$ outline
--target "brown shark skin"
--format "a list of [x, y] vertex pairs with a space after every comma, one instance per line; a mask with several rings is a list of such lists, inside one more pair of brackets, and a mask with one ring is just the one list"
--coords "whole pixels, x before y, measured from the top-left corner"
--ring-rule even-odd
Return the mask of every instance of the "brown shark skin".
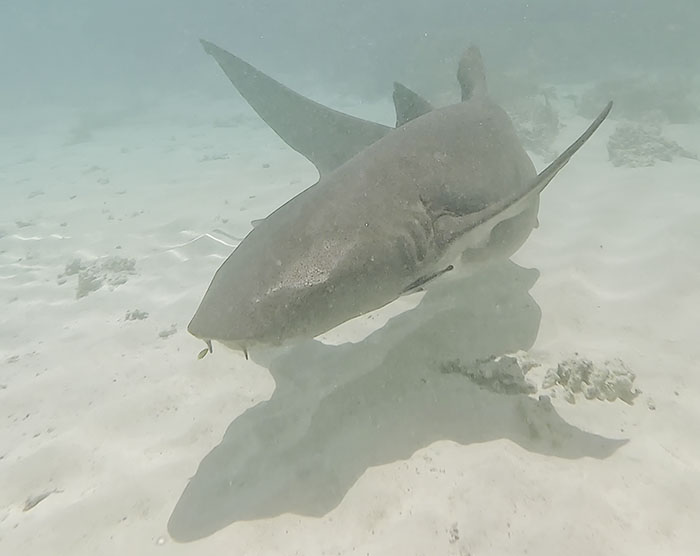
[[460, 214], [502, 198], [505, 191], [526, 187], [536, 173], [533, 165], [519, 143], [507, 115], [495, 105], [477, 101], [441, 108], [414, 120], [387, 135], [272, 213], [249, 234], [218, 271], [188, 329], [199, 338], [250, 345], [257, 343], [280, 344], [285, 338], [317, 335], [349, 319], [382, 306], [397, 298], [402, 290], [438, 264], [449, 248], [450, 240], [439, 236], [439, 222], [444, 212]]
[[[520, 143], [508, 115], [487, 96], [479, 52], [471, 48], [460, 65], [460, 80], [466, 101], [423, 114], [380, 138], [272, 213], [254, 228], [218, 270], [187, 330], [200, 339], [218, 341], [245, 352], [257, 344], [278, 345], [295, 338], [314, 337], [350, 319], [383, 306], [398, 298], [409, 286], [443, 270], [461, 257], [463, 263], [507, 257], [520, 247], [536, 224], [538, 195], [608, 115], [610, 105], [578, 141], [539, 175]], [[473, 72], [465, 77], [465, 67]]]

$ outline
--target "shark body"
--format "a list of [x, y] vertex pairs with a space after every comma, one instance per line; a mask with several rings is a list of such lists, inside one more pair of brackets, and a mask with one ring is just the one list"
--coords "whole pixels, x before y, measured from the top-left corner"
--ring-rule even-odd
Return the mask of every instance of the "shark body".
[[219, 268], [187, 329], [196, 337], [206, 341], [210, 352], [212, 339], [245, 353], [257, 344], [279, 345], [295, 338], [314, 337], [350, 319], [379, 308], [445, 274], [488, 260], [507, 258], [519, 248], [537, 224], [539, 194], [604, 120], [611, 108], [611, 102], [581, 136], [539, 175], [519, 141], [509, 116], [488, 96], [483, 64], [478, 49], [471, 47], [461, 59], [457, 73], [462, 91], [461, 103], [435, 109], [417, 94], [396, 83], [394, 95], [398, 121], [395, 129], [342, 114], [302, 97], [212, 43], [203, 43], [253, 107], [286, 142], [313, 162], [319, 170], [320, 180], [260, 221]]

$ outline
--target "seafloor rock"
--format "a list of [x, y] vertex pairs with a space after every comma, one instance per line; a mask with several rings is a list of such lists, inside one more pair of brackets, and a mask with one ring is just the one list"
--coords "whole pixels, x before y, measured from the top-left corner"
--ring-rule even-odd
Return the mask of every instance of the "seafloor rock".
[[64, 272], [57, 277], [59, 285], [66, 283], [69, 277], [77, 275], [78, 279], [76, 294], [76, 300], [84, 297], [106, 285], [114, 288], [127, 282], [129, 276], [136, 274], [135, 265], [135, 259], [113, 256], [89, 262], [84, 262], [78, 257], [66, 265]]
[[128, 321], [143, 320], [148, 318], [149, 314], [148, 312], [139, 310], [138, 308], [133, 310], [127, 310], [125, 317], [125, 320]]
[[657, 161], [664, 161], [669, 162], [678, 157], [697, 159], [697, 155], [683, 148], [677, 143], [662, 136], [661, 126], [657, 124], [636, 124], [627, 122], [619, 125], [610, 137], [607, 145], [610, 162], [615, 166], [640, 167], [654, 166]]
[[[549, 369], [544, 378], [540, 395], [556, 397], [558, 392], [570, 403], [575, 403], [578, 398], [582, 397], [588, 400], [599, 400], [614, 401], [619, 399], [631, 405], [640, 393], [634, 386], [635, 376], [620, 359], [608, 360], [600, 364], [578, 356], [559, 363], [556, 369]], [[516, 394], [532, 395], [538, 393], [538, 389], [525, 375], [534, 367], [540, 367], [539, 363], [529, 359], [526, 353], [520, 352], [512, 355], [506, 355], [479, 360], [469, 363], [458, 360], [449, 360], [440, 364], [441, 373], [462, 375], [479, 386], [494, 392], [511, 395]]]
[[537, 391], [536, 386], [525, 378], [526, 371], [516, 357], [505, 355], [476, 361], [470, 364], [465, 364], [458, 360], [449, 360], [441, 364], [441, 371], [447, 374], [454, 373], [461, 374], [480, 386], [494, 392], [508, 394], [531, 394]]
[[589, 360], [577, 357], [560, 362], [556, 369], [550, 369], [546, 374], [542, 385], [542, 389], [553, 389], [559, 387], [563, 390], [564, 398], [571, 403], [575, 403], [578, 395], [582, 394], [585, 398], [590, 400], [595, 399], [609, 401], [621, 400], [631, 405], [640, 392], [634, 386], [635, 376], [620, 359], [606, 361], [601, 364], [596, 364]]
[[158, 335], [161, 339], [165, 339], [177, 333], [177, 324], [173, 323], [166, 329], [161, 330], [158, 334]]

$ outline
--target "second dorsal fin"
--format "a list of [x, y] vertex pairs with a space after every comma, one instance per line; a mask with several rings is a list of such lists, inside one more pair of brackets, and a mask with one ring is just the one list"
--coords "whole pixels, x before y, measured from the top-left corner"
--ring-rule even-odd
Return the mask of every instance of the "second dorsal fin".
[[433, 110], [432, 105], [425, 99], [410, 89], [399, 82], [394, 82], [394, 88], [393, 97], [396, 113], [396, 127], [399, 127], [416, 118]]

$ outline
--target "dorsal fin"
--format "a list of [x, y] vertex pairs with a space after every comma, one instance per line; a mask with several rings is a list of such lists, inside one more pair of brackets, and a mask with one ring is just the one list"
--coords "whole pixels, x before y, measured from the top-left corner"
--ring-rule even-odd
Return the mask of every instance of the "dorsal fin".
[[330, 172], [388, 133], [392, 128], [380, 124], [351, 116], [324, 106], [293, 91], [232, 54], [209, 42], [201, 40], [204, 50], [215, 59], [235, 87], [257, 113], [290, 147], [304, 156], [315, 165], [321, 175]]
[[482, 58], [479, 49], [475, 46], [470, 46], [465, 52], [459, 62], [457, 77], [461, 87], [462, 95], [462, 101], [466, 101], [475, 97], [484, 96], [487, 94], [486, 76]]
[[399, 127], [416, 118], [433, 110], [432, 105], [425, 99], [407, 87], [398, 82], [394, 82], [394, 88], [393, 97], [396, 113], [396, 127]]

